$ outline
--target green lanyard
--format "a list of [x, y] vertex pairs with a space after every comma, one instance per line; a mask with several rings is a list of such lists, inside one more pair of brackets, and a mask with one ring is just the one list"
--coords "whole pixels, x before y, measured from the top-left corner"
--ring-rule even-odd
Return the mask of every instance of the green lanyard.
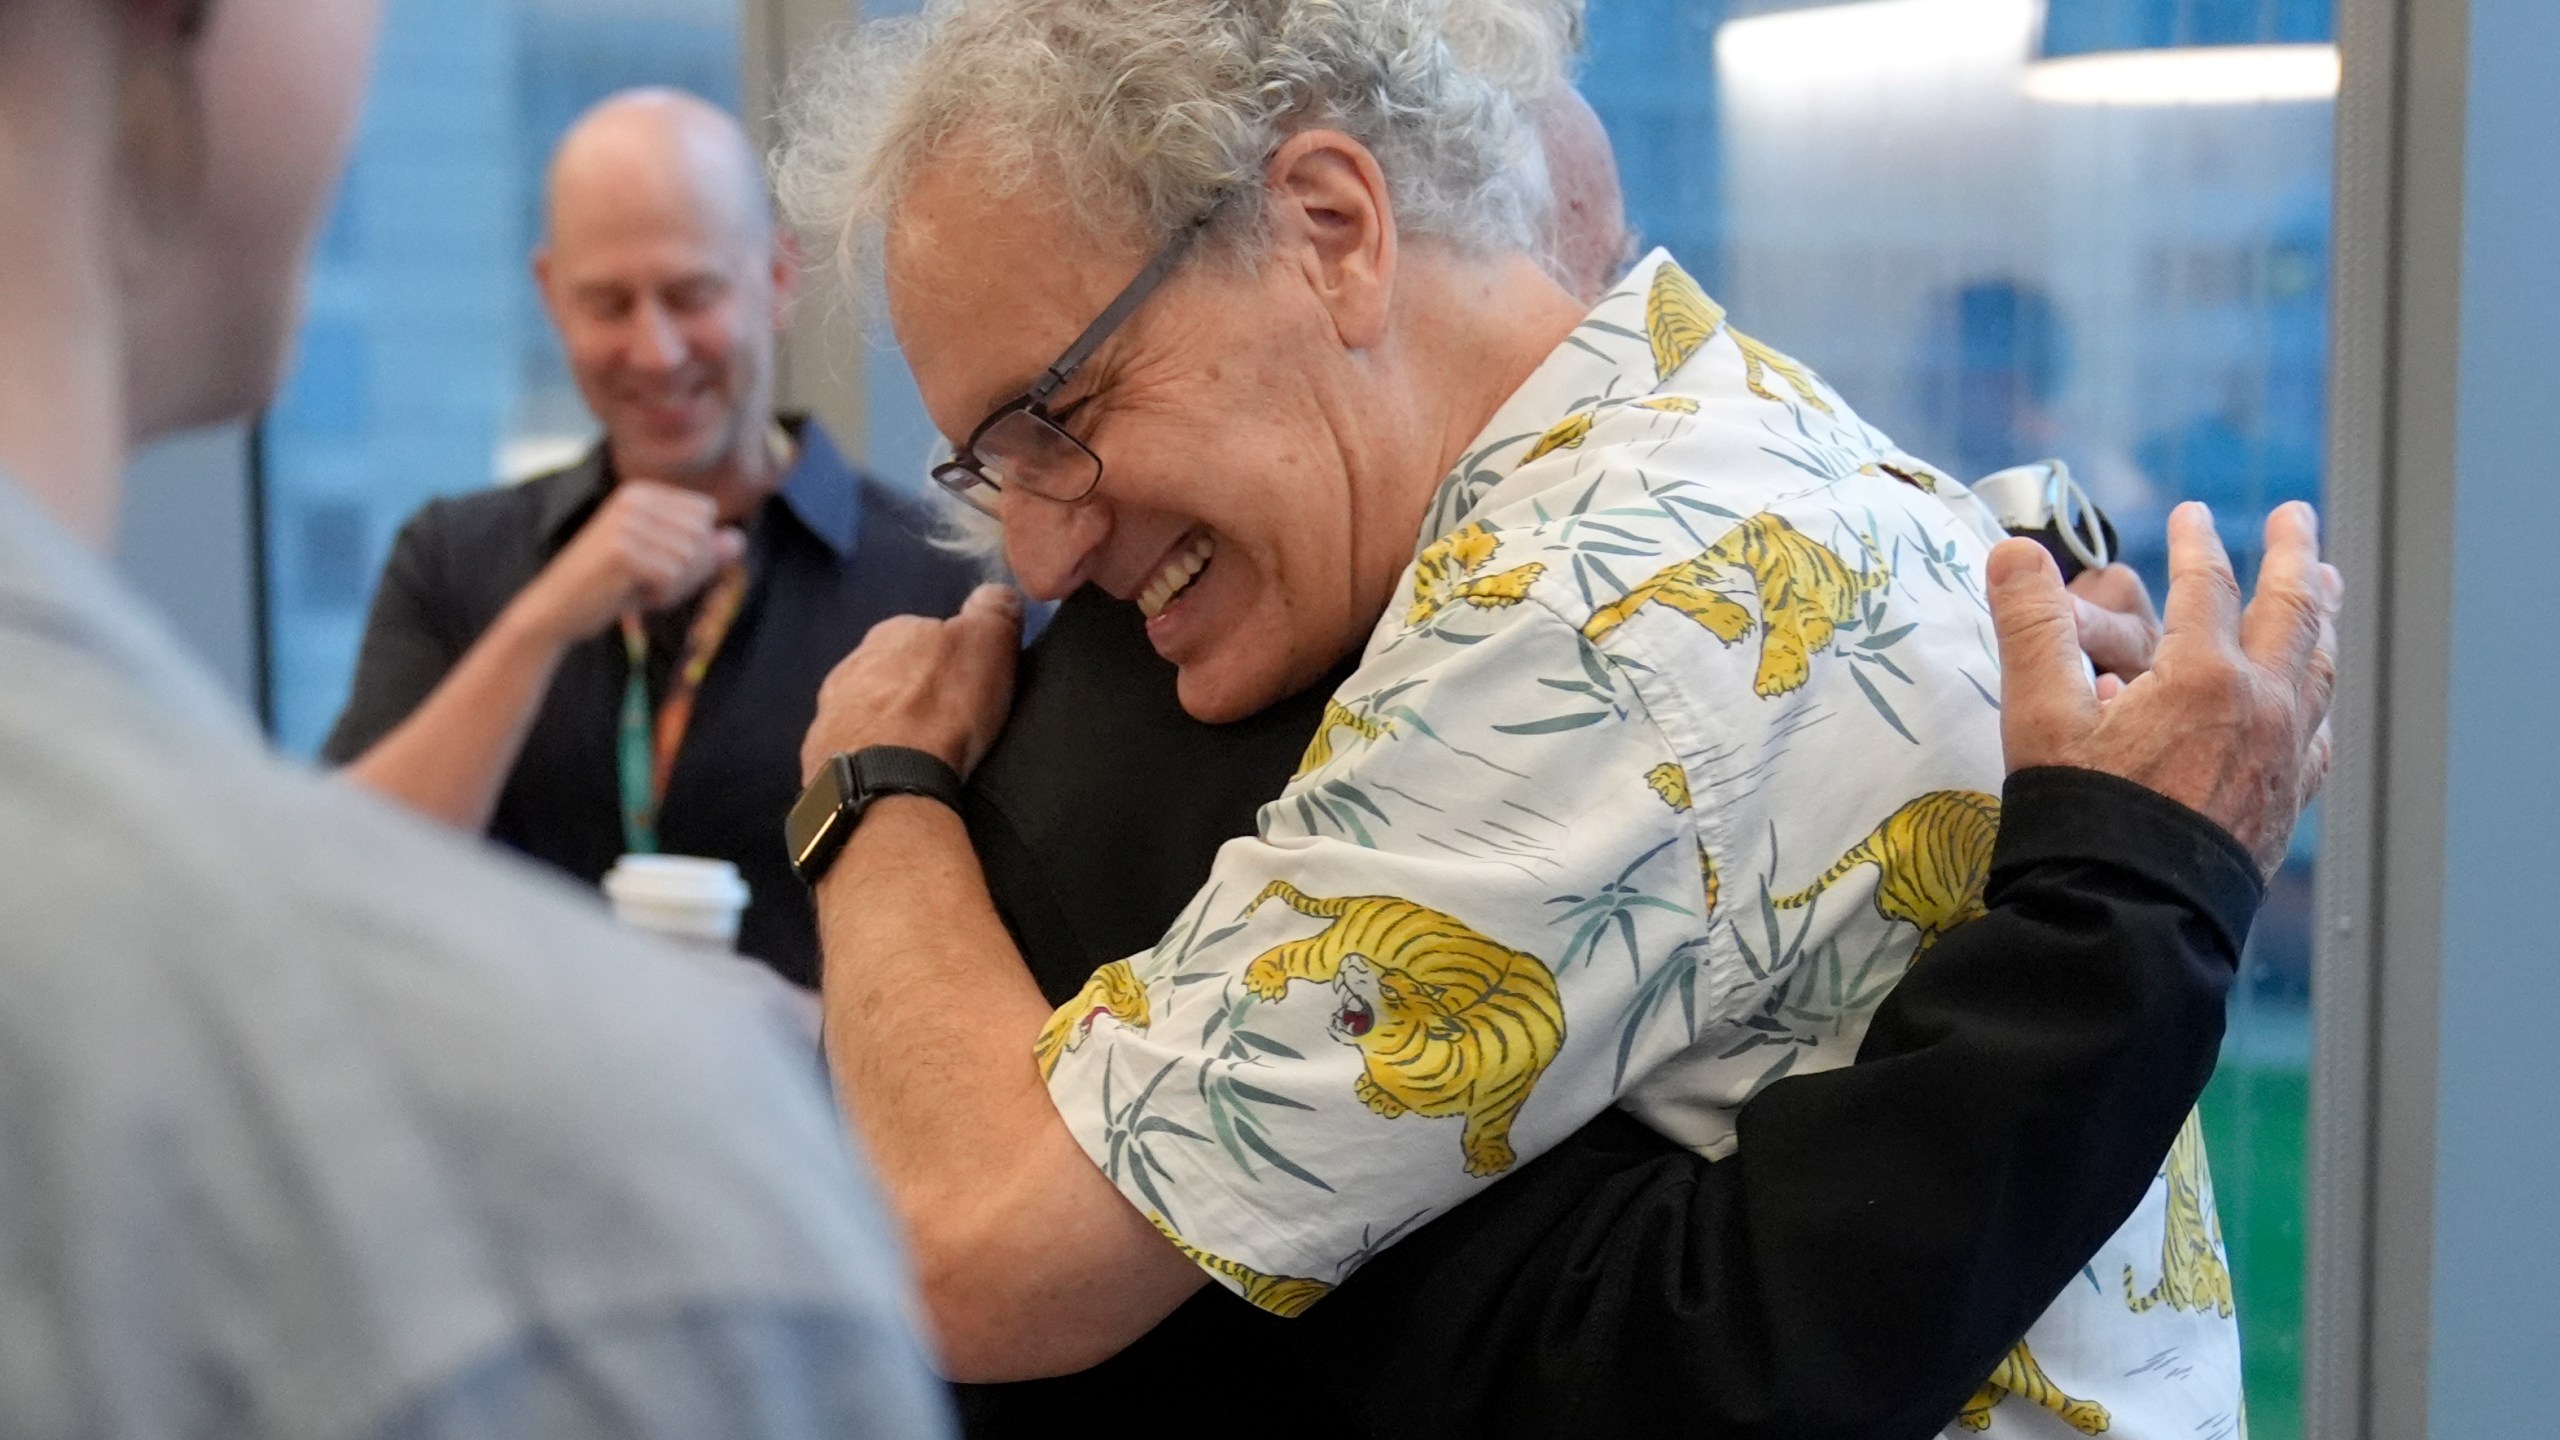
[[619, 721], [617, 768], [626, 852], [651, 855], [658, 852], [657, 821], [674, 761], [690, 723], [704, 675], [727, 637], [743, 601], [747, 576], [742, 564], [725, 567], [706, 590], [671, 677], [667, 697], [653, 716], [648, 698], [647, 665], [650, 644], [639, 616], [627, 613], [620, 622], [629, 667]]

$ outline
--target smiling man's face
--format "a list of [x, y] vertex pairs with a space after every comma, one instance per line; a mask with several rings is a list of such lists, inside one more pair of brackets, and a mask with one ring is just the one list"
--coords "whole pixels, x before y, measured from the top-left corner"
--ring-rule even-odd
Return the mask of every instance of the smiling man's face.
[[537, 277], [582, 397], [605, 430], [616, 466], [623, 474], [678, 484], [692, 483], [764, 443], [789, 267], [762, 212], [761, 180], [726, 119], [698, 102], [646, 98], [600, 107], [565, 142], [550, 181], [547, 243], [537, 259]]
[[[1240, 719], [1306, 686], [1363, 642], [1414, 542], [1411, 508], [1366, 495], [1338, 435], [1344, 374], [1354, 365], [1300, 268], [1277, 258], [1250, 273], [1202, 253], [1185, 262], [1047, 406], [1104, 464], [1097, 489], [1072, 505], [1013, 490], [997, 500], [1015, 576], [1035, 598], [1057, 599], [1088, 582], [1142, 607], [1153, 647], [1179, 667], [1181, 703], [1198, 719]], [[942, 165], [916, 184], [889, 239], [886, 267], [893, 327], [939, 432], [965, 439], [992, 410], [1019, 395], [1147, 264], [1149, 249], [1082, 238], [1050, 206], [984, 194], [965, 165]]]

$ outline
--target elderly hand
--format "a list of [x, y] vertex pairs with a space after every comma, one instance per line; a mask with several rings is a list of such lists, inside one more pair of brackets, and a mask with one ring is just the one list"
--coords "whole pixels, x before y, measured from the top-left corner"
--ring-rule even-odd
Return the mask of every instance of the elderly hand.
[[1994, 548], [1987, 575], [2004, 670], [2003, 737], [2011, 770], [2050, 765], [2088, 768], [2133, 781], [2201, 813], [2237, 837], [2270, 877], [2281, 863], [2299, 812], [2317, 793], [2331, 759], [2327, 717], [2335, 683], [2335, 621], [2344, 588], [2337, 571], [2318, 559], [2317, 516], [2307, 504], [2289, 503], [2269, 516], [2258, 593], [2246, 606], [2208, 509], [2191, 501], [2175, 510], [2170, 521], [2171, 580], [2166, 627], [2153, 668], [2102, 702], [2086, 678], [2074, 608], [2050, 557], [2032, 541], [2011, 541]]
[[944, 621], [906, 615], [879, 623], [825, 681], [802, 750], [804, 782], [832, 755], [881, 744], [904, 746], [936, 755], [966, 777], [990, 748], [1009, 714], [1022, 624], [1022, 597], [1009, 586], [990, 584], [974, 590], [957, 615]]
[[663, 610], [696, 593], [724, 565], [740, 558], [745, 543], [739, 530], [719, 526], [716, 504], [704, 494], [663, 483], [634, 479], [618, 483], [599, 508], [511, 607], [520, 619], [558, 644], [573, 644], [597, 635], [625, 612]]
[[[2085, 571], [2070, 581], [2079, 644], [2098, 673], [2127, 683], [2150, 670], [2161, 636], [2161, 622], [2140, 574], [2124, 564], [2113, 564], [2100, 569]], [[2101, 696], [2112, 695], [2114, 687], [2102, 685]]]

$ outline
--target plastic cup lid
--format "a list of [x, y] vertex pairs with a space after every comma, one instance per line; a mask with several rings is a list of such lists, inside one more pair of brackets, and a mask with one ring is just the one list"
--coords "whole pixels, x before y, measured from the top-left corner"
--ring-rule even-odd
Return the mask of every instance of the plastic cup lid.
[[605, 894], [614, 899], [673, 904], [744, 907], [751, 892], [734, 863], [725, 860], [683, 856], [625, 854], [603, 880]]

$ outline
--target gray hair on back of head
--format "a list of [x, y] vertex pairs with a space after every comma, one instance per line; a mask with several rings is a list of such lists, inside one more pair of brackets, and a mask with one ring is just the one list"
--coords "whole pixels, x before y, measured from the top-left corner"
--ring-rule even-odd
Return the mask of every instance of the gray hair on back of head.
[[1477, 254], [1536, 253], [1550, 193], [1530, 103], [1567, 78], [1582, 0], [931, 0], [918, 16], [856, 26], [804, 66], [795, 82], [776, 185], [786, 214], [817, 251], [850, 262], [877, 240], [916, 176], [961, 144], [993, 194], [1037, 185], [1095, 234], [1129, 234], [1151, 245], [1212, 214], [1222, 247], [1251, 262], [1263, 238], [1261, 207], [1228, 202], [1260, 191], [1266, 159], [1292, 132], [1338, 128], [1371, 150], [1386, 175], [1399, 229]]

